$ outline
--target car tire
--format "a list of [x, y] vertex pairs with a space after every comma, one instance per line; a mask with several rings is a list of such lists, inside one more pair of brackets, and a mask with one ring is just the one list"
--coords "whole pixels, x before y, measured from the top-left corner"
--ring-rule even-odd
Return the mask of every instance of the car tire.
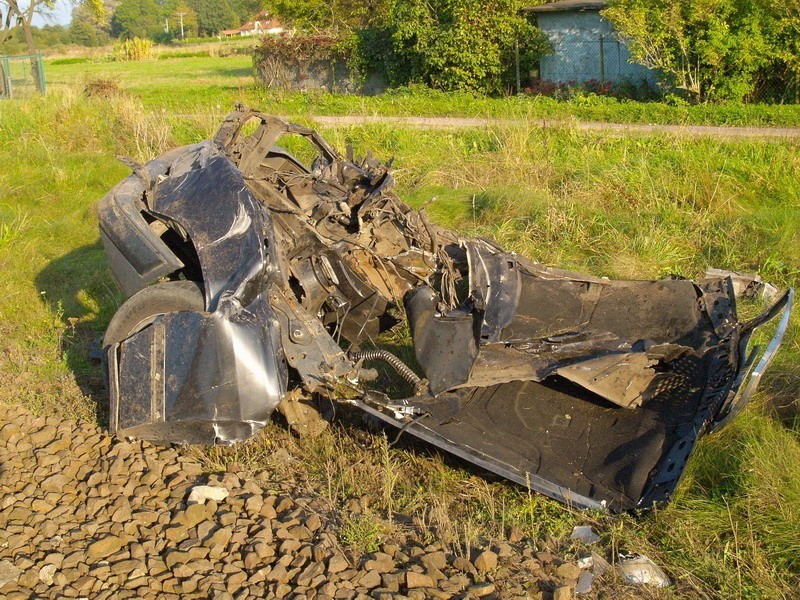
[[192, 281], [172, 281], [160, 283], [144, 288], [132, 296], [121, 305], [111, 320], [104, 335], [103, 346], [104, 350], [123, 341], [152, 322], [155, 317], [169, 312], [188, 311], [194, 311], [201, 312], [205, 311], [203, 291], [200, 285]]

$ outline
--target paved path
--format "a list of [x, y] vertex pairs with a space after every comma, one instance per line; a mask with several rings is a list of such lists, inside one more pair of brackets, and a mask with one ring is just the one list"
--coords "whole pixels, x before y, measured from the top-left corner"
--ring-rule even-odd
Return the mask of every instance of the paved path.
[[[800, 138], [800, 128], [711, 126], [617, 123], [575, 121], [570, 119], [558, 120], [533, 119], [527, 122], [544, 128], [559, 127], [573, 127], [579, 130], [600, 132], [623, 133], [644, 133], [663, 132], [688, 135], [722, 137], [765, 138]], [[427, 117], [405, 116], [384, 116], [376, 115], [370, 116], [350, 115], [348, 116], [314, 116], [311, 120], [324, 125], [351, 125], [381, 123], [399, 124], [424, 128], [457, 128], [499, 125], [511, 125], [519, 121], [511, 119], [467, 117]]]

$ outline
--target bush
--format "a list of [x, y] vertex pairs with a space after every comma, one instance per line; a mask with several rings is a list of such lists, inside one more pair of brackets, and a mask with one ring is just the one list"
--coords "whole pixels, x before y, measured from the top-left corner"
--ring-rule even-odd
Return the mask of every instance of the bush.
[[358, 75], [354, 75], [352, 61], [353, 53], [346, 41], [337, 36], [321, 33], [304, 35], [264, 36], [261, 43], [254, 49], [254, 66], [258, 77], [269, 87], [296, 88], [319, 87], [335, 91], [353, 91]]
[[556, 82], [545, 80], [536, 80], [528, 87], [523, 90], [524, 95], [545, 96], [561, 100], [585, 99], [589, 97], [605, 97], [619, 99], [652, 100], [657, 94], [645, 83], [639, 85], [629, 82], [603, 82], [594, 79], [581, 82], [576, 81]]

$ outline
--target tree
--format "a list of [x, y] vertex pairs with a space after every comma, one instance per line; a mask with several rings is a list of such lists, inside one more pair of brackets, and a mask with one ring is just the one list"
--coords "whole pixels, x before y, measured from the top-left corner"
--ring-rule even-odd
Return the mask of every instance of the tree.
[[196, 11], [198, 24], [199, 34], [211, 36], [219, 34], [220, 31], [234, 27], [240, 24], [237, 17], [228, 0], [189, 0], [189, 5]]
[[304, 30], [349, 31], [384, 25], [388, 23], [392, 4], [392, 0], [267, 0], [266, 6], [271, 14], [275, 14], [282, 23]]
[[768, 6], [772, 0], [611, 0], [610, 5], [602, 14], [613, 23], [628, 46], [635, 61], [647, 67], [659, 70], [664, 76], [666, 85], [686, 92], [695, 101], [721, 100], [742, 100], [752, 92], [758, 73], [769, 66], [776, 58], [774, 27], [774, 15]]
[[184, 37], [192, 37], [198, 35], [198, 16], [195, 10], [182, 1], [176, 5], [171, 13], [170, 21], [178, 34], [180, 34], [181, 20], [180, 14], [182, 14], [183, 32]]
[[114, 37], [126, 39], [139, 38], [150, 38], [163, 30], [160, 8], [154, 0], [121, 0], [115, 11], [111, 20], [111, 32]]
[[264, 0], [230, 0], [230, 4], [232, 9], [238, 17], [238, 23], [243, 23], [252, 19], [265, 9]]
[[104, 13], [100, 15], [96, 14], [83, 5], [78, 5], [73, 9], [71, 21], [69, 27], [69, 34], [71, 43], [87, 46], [99, 46], [108, 43], [111, 29], [111, 17], [116, 7], [116, 1], [112, 4], [107, 0], [104, 4]]
[[[388, 78], [394, 82], [404, 77], [422, 82], [442, 90], [466, 90], [487, 93], [500, 93], [513, 86], [513, 78], [508, 81], [509, 66], [514, 66], [517, 52], [530, 61], [547, 47], [543, 34], [520, 15], [521, 2], [517, 0], [396, 0], [391, 15], [391, 39], [394, 53], [398, 60], [393, 62], [407, 73]], [[524, 63], [520, 69], [526, 73], [532, 66]]]
[[[34, 17], [38, 15], [46, 17], [50, 16], [55, 6], [56, 0], [28, 0], [26, 4], [22, 4], [19, 0], [0, 0], [0, 43], [6, 41], [12, 34], [12, 30], [16, 27], [20, 27], [29, 53], [34, 55], [38, 50], [34, 35], [32, 22]], [[104, 8], [101, 0], [81, 0], [87, 8], [99, 15], [103, 13]]]

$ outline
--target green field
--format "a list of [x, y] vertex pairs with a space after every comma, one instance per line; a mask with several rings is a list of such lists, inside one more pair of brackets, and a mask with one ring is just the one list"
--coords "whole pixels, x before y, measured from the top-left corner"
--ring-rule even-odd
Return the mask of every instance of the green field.
[[219, 106], [224, 110], [240, 101], [285, 115], [411, 115], [487, 117], [530, 119], [598, 121], [665, 124], [779, 126], [800, 127], [800, 105], [721, 105], [671, 106], [664, 103], [643, 103], [596, 96], [582, 96], [567, 102], [544, 97], [521, 96], [505, 98], [488, 98], [466, 93], [447, 93], [418, 88], [402, 88], [381, 96], [367, 97], [335, 95], [321, 92], [308, 94], [269, 92], [255, 86], [251, 59], [247, 56], [235, 55], [224, 57], [200, 57], [145, 61], [136, 64], [104, 61], [74, 64], [46, 64], [46, 78], [51, 89], [74, 85], [91, 78], [110, 78], [140, 101], [144, 107], [152, 109], [166, 108], [183, 113], [205, 112], [210, 107]]
[[[568, 123], [542, 131], [525, 120], [542, 116], [519, 99], [492, 100], [418, 92], [368, 99], [265, 93], [254, 88], [246, 57], [161, 60], [143, 63], [89, 63], [48, 66], [51, 94], [45, 99], [0, 102], [0, 294], [0, 401], [24, 404], [35, 411], [103, 421], [105, 397], [99, 368], [87, 359], [91, 343], [100, 336], [122, 297], [112, 283], [99, 242], [94, 207], [97, 200], [129, 171], [114, 158], [118, 154], [144, 161], [171, 147], [208, 137], [235, 99], [304, 121], [312, 114], [446, 114], [519, 116], [519, 124], [456, 130], [405, 130], [395, 124], [329, 128], [322, 131], [336, 147], [351, 143], [356, 152], [394, 158], [399, 195], [416, 207], [427, 204], [432, 219], [472, 235], [490, 236], [535, 260], [605, 276], [655, 278], [672, 273], [697, 278], [709, 266], [760, 273], [781, 288], [800, 284], [800, 141], [723, 140], [661, 134], [626, 136], [579, 132]], [[674, 501], [664, 509], [639, 518], [581, 514], [417, 448], [388, 448], [383, 437], [355, 428], [337, 428], [304, 445], [274, 426], [263, 446], [211, 451], [203, 456], [210, 468], [233, 459], [253, 467], [276, 447], [285, 444], [304, 466], [286, 475], [318, 482], [336, 507], [365, 496], [375, 498], [375, 514], [412, 514], [435, 536], [461, 548], [479, 539], [503, 537], [512, 525], [561, 552], [575, 551], [563, 539], [575, 523], [591, 523], [602, 537], [601, 549], [644, 552], [668, 569], [678, 585], [653, 596], [796, 598], [800, 575], [800, 325], [795, 312], [784, 346], [750, 408], [727, 429], [702, 441]], [[390, 525], [376, 515], [375, 523], [343, 522], [342, 542], [366, 549]], [[115, 80], [122, 92], [105, 97], [86, 97], [84, 83], [98, 76]], [[589, 119], [574, 106], [561, 107], [563, 114]], [[648, 122], [647, 104], [629, 109]], [[622, 593], [611, 581], [607, 596]], [[668, 107], [656, 105], [651, 120]]]

